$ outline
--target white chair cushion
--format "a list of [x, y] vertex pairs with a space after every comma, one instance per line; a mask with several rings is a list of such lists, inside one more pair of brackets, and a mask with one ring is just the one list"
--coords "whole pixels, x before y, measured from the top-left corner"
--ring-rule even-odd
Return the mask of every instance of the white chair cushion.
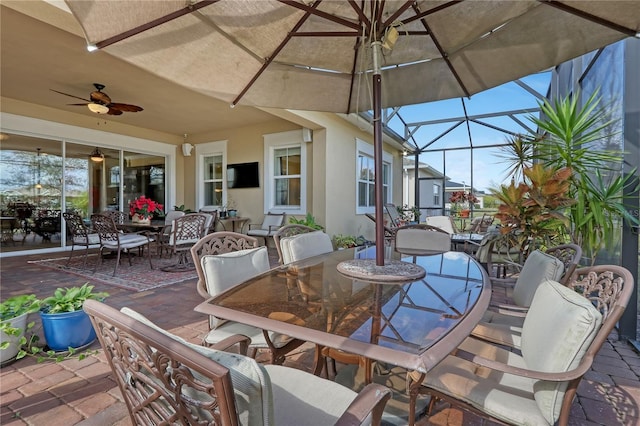
[[247, 235], [252, 236], [264, 237], [273, 236], [277, 231], [278, 230], [267, 231], [269, 230], [259, 229], [253, 229], [248, 231], [247, 230]]
[[265, 365], [264, 367], [271, 379], [275, 421], [275, 425], [293, 426], [306, 425], [334, 425], [357, 395], [354, 391], [337, 383], [321, 378], [300, 370], [276, 365]]
[[[475, 407], [493, 416], [513, 424], [528, 425], [548, 425], [537, 406], [533, 397], [533, 390], [534, 380], [518, 376], [492, 371], [465, 360], [453, 356], [449, 356], [428, 373], [423, 383], [434, 389], [466, 402]], [[506, 350], [472, 339], [466, 339], [460, 347], [467, 351], [514, 366], [526, 368], [521, 356]], [[413, 377], [417, 379], [416, 373], [411, 373]]]
[[[216, 327], [205, 336], [204, 341], [209, 344], [213, 345], [228, 337], [239, 334], [249, 337], [251, 340], [251, 348], [269, 349], [268, 345], [262, 329], [252, 326], [240, 323], [218, 319], [213, 317], [216, 321]], [[270, 341], [276, 348], [280, 348], [287, 344], [293, 338], [275, 332], [267, 331]]]
[[325, 233], [321, 231], [316, 231], [284, 238], [280, 240], [280, 245], [284, 264], [326, 253], [333, 252], [333, 245], [329, 236]]
[[267, 214], [264, 218], [264, 220], [261, 226], [262, 230], [269, 230], [271, 226], [272, 227], [277, 227], [281, 226], [283, 221], [284, 217], [283, 215], [273, 215]]
[[[521, 349], [526, 365], [535, 370], [551, 372], [568, 371], [578, 366], [596, 335], [602, 324], [602, 315], [593, 305], [591, 301], [571, 289], [556, 282], [547, 280], [540, 285], [523, 324]], [[567, 382], [553, 382], [537, 381], [534, 385], [535, 399], [542, 414], [552, 425], [558, 418]]]
[[[146, 236], [138, 234], [120, 234], [119, 237], [120, 243], [120, 247], [125, 249], [138, 247], [145, 244], [149, 243], [149, 238]], [[103, 246], [107, 248], [112, 248], [116, 249], [118, 244], [114, 241], [103, 241]]]
[[[601, 325], [601, 315], [586, 298], [556, 282], [546, 281], [540, 285], [526, 318], [521, 337], [522, 355], [504, 349], [469, 337], [459, 346], [463, 350], [516, 367], [549, 372], [560, 372], [569, 370], [577, 366]], [[553, 425], [558, 418], [567, 382], [546, 382], [490, 370], [454, 356], [449, 356], [428, 373], [423, 384], [466, 402], [507, 423], [529, 425]]]
[[260, 247], [258, 248], [248, 249], [213, 255], [204, 255], [201, 259], [201, 263], [205, 277], [207, 291], [210, 295], [214, 296], [246, 280], [270, 269], [267, 247]]
[[448, 216], [427, 216], [425, 219], [426, 224], [437, 227], [441, 229], [450, 234], [454, 234], [455, 230], [452, 223], [452, 219]]
[[524, 307], [530, 307], [535, 293], [540, 283], [546, 280], [559, 281], [564, 271], [564, 265], [561, 260], [551, 255], [542, 252], [538, 250], [534, 250], [527, 258], [524, 264], [514, 287], [512, 297], [515, 304]]
[[[211, 296], [215, 296], [234, 286], [270, 269], [267, 247], [258, 247], [260, 248], [249, 249], [214, 255], [205, 255], [200, 259], [205, 279], [205, 284], [208, 292]], [[210, 319], [210, 326], [214, 329], [226, 321], [212, 317]]]
[[449, 251], [451, 248], [451, 235], [440, 232], [413, 228], [409, 228], [407, 229], [400, 229], [396, 231], [395, 247], [397, 251], [402, 252], [405, 250], [414, 251], [440, 251], [438, 252]]
[[239, 416], [240, 424], [247, 425], [273, 425], [273, 399], [270, 378], [264, 368], [253, 359], [248, 357], [223, 351], [219, 351], [190, 343], [179, 337], [159, 327], [142, 315], [126, 307], [120, 311], [145, 324], [217, 362], [230, 370], [231, 379], [233, 386], [237, 412]]
[[173, 210], [166, 213], [165, 218], [165, 225], [169, 225], [173, 223], [174, 220], [185, 215], [184, 211]]
[[73, 239], [74, 244], [80, 244], [84, 245], [87, 244], [87, 239], [89, 245], [99, 244], [100, 242], [99, 234], [95, 233], [90, 233], [92, 234], [87, 234], [87, 238], [86, 238], [82, 236], [75, 236]]

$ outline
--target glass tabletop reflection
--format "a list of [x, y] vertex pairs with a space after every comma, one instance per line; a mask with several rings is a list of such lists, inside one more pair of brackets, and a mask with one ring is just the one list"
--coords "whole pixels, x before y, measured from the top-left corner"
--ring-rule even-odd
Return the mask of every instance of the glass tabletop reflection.
[[418, 264], [426, 270], [426, 277], [416, 280], [397, 283], [381, 283], [347, 277], [335, 269], [340, 262], [350, 259], [375, 258], [375, 246], [337, 251], [279, 267], [247, 281], [200, 305], [195, 309], [201, 312], [283, 333], [322, 345], [344, 350], [421, 371], [427, 371], [467, 336], [480, 318], [488, 303], [490, 288], [483, 269], [467, 253], [449, 252], [419, 256], [402, 256], [398, 253], [387, 251], [386, 257]]

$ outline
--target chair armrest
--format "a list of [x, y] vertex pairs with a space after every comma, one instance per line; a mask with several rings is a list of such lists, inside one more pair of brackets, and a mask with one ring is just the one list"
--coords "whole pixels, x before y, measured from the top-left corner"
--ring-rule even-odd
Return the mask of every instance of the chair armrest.
[[269, 232], [275, 231], [283, 227], [283, 225], [270, 225], [269, 228]]
[[[500, 287], [514, 287], [517, 280], [514, 278], [504, 278], [490, 277], [491, 283], [492, 286], [496, 285]], [[493, 263], [494, 266], [497, 263]], [[499, 264], [503, 264], [505, 263], [501, 263]]]
[[386, 387], [375, 383], [371, 383], [364, 388], [362, 390], [335, 424], [337, 426], [351, 426], [364, 424], [365, 420], [370, 416], [370, 425], [379, 425], [381, 420], [385, 405], [391, 396], [391, 391]]
[[489, 306], [489, 310], [503, 314], [512, 316], [523, 317], [525, 316], [529, 309], [528, 307], [524, 307], [516, 305], [507, 304], [503, 304], [497, 303], [499, 304], [492, 304]]
[[213, 345], [209, 346], [212, 349], [223, 351], [226, 351], [233, 346], [238, 345], [239, 353], [246, 356], [247, 355], [248, 347], [251, 341], [249, 337], [239, 334], [235, 334], [224, 339]]
[[581, 377], [589, 370], [593, 360], [592, 356], [586, 355], [576, 369], [563, 372], [553, 373], [527, 369], [513, 366], [497, 361], [485, 358], [463, 350], [458, 349], [453, 356], [466, 360], [478, 365], [497, 371], [537, 380], [541, 380], [557, 382], [572, 380]]
[[248, 229], [250, 230], [254, 228], [255, 227], [261, 227], [262, 224], [250, 223], [248, 224], [249, 228]]

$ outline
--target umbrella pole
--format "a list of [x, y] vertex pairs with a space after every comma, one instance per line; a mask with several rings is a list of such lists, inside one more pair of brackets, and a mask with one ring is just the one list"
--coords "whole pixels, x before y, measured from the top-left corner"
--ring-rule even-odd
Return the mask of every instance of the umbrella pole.
[[384, 266], [385, 243], [384, 234], [383, 197], [383, 176], [382, 159], [383, 155], [382, 142], [382, 126], [381, 117], [382, 113], [381, 100], [381, 74], [379, 61], [381, 50], [381, 42], [377, 41], [372, 43], [373, 72], [373, 126], [374, 140], [375, 206], [376, 228], [376, 266]]

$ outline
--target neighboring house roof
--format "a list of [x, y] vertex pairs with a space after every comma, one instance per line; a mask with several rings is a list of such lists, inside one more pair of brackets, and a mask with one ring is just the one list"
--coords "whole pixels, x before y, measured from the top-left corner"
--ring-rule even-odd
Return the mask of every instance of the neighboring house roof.
[[[440, 177], [446, 180], [448, 179], [445, 175], [426, 163], [419, 162], [419, 171], [431, 177]], [[403, 168], [406, 170], [413, 170], [415, 167], [415, 160], [405, 157], [403, 159]]]

